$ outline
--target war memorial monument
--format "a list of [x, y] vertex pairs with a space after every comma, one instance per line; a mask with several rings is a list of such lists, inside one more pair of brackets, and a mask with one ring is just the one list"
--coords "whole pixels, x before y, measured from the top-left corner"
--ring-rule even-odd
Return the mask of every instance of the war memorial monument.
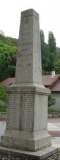
[[29, 152], [30, 154], [34, 152], [35, 153], [40, 150], [47, 147], [51, 146], [51, 137], [48, 133], [47, 128], [47, 121], [48, 113], [47, 115], [48, 105], [48, 94], [50, 93], [49, 89], [46, 89], [42, 84], [42, 76], [41, 57], [41, 53], [40, 34], [39, 21], [39, 17], [38, 13], [34, 10], [32, 9], [27, 10], [22, 12], [21, 13], [20, 29], [19, 34], [18, 50], [17, 57], [16, 70], [15, 79], [15, 83], [13, 84], [9, 87], [7, 87], [8, 99], [7, 108], [7, 112], [6, 129], [4, 134], [1, 138], [1, 146], [9, 148], [19, 149], [17, 150], [23, 151], [24, 154], [26, 150], [27, 155]]

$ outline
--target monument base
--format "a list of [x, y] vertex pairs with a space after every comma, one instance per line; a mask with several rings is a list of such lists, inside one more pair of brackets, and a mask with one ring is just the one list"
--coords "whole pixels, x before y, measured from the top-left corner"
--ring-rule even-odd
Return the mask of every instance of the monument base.
[[[7, 135], [2, 136], [1, 139], [1, 145], [5, 147], [9, 147], [19, 149], [29, 151], [27, 150], [32, 151], [36, 151], [40, 150], [49, 146], [51, 146], [51, 136], [47, 133], [49, 132], [42, 130], [44, 131], [39, 132], [39, 136], [38, 135], [38, 133], [31, 133], [30, 132], [31, 136], [29, 139], [27, 138], [29, 133], [26, 132], [26, 133], [20, 131], [21, 132], [17, 131], [13, 130], [14, 131], [8, 130], [6, 130], [5, 134]], [[23, 137], [20, 135], [24, 134], [25, 135], [26, 134], [26, 137], [21, 138]], [[38, 136], [35, 136], [32, 138], [31, 138], [33, 134], [35, 134]], [[21, 136], [18, 136], [19, 135]]]
[[51, 137], [48, 133], [47, 128], [47, 115], [48, 117], [47, 110], [47, 101], [49, 92], [48, 88], [47, 90], [44, 86], [36, 85], [38, 86], [23, 86], [15, 85], [7, 88], [8, 96], [8, 101], [7, 116], [7, 120], [6, 129], [4, 134], [1, 138], [1, 145], [6, 147], [17, 148], [23, 150], [36, 151], [49, 146], [51, 145]]
[[14, 158], [12, 159], [16, 158], [20, 158], [22, 160], [37, 160], [35, 159], [40, 160], [44, 160], [42, 159], [46, 160], [44, 159], [49, 160], [49, 158], [52, 160], [56, 158], [58, 160], [59, 158], [60, 146], [58, 145], [52, 145], [52, 146], [45, 148], [39, 151], [33, 152], [27, 151], [23, 151], [11, 148], [1, 147], [0, 145], [0, 155], [2, 155], [2, 158], [7, 158], [11, 159]]

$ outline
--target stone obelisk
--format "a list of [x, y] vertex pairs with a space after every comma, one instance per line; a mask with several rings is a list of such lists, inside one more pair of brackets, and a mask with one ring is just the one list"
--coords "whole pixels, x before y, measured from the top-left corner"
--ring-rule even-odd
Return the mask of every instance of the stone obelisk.
[[4, 134], [1, 139], [1, 145], [4, 146], [14, 148], [18, 148], [22, 150], [27, 150], [34, 151], [39, 150], [43, 148], [51, 145], [51, 137], [48, 133], [47, 128], [47, 117], [48, 99], [48, 95], [50, 91], [43, 86], [42, 83], [42, 77], [41, 60], [41, 56], [40, 37], [39, 18], [39, 16], [37, 12], [32, 9], [28, 9], [30, 10], [23, 11], [21, 14], [21, 18], [19, 36], [18, 50], [17, 59], [16, 69], [15, 80], [15, 84], [7, 88], [8, 98], [7, 116], [7, 120], [6, 129]]

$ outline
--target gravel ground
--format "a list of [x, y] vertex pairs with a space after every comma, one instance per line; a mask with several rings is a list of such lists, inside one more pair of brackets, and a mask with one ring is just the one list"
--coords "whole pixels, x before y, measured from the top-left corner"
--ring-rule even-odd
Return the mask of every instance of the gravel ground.
[[60, 160], [60, 153], [57, 153], [55, 154], [50, 157], [49, 157], [46, 159], [44, 160]]

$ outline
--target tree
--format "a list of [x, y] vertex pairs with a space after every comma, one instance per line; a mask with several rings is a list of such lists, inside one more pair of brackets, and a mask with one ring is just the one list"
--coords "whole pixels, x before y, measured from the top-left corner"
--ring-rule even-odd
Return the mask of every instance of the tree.
[[0, 81], [1, 81], [9, 77], [11, 77], [15, 76], [15, 71], [16, 61], [17, 47], [15, 46], [12, 47], [4, 43], [0, 40]]
[[46, 73], [47, 71], [50, 72], [51, 70], [50, 66], [51, 67], [50, 63], [51, 65], [50, 56], [49, 46], [44, 42], [45, 43], [41, 43], [41, 47], [42, 59], [42, 67], [43, 73]]
[[50, 52], [55, 53], [56, 53], [56, 42], [53, 32], [50, 31], [48, 35], [48, 43]]
[[43, 30], [40, 30], [40, 34], [41, 42], [41, 50], [42, 64], [42, 69], [44, 74], [47, 70], [48, 72], [48, 67], [49, 59], [48, 57], [49, 53], [49, 46], [44, 42], [45, 40], [44, 34]]
[[4, 101], [5, 103], [7, 100], [7, 96], [6, 89], [4, 85], [0, 85], [0, 100]]
[[10, 46], [18, 46], [18, 39], [10, 37], [5, 37], [1, 35], [0, 36], [0, 40], [4, 43]]
[[8, 53], [4, 53], [6, 54], [0, 54], [0, 81], [5, 80], [3, 79], [7, 78], [7, 69], [10, 64], [11, 60], [11, 59]]
[[48, 107], [49, 107], [55, 104], [55, 98], [51, 95], [53, 94], [49, 94], [48, 99]]
[[16, 67], [12, 65], [9, 65], [7, 69], [7, 76], [10, 77], [8, 76], [12, 77], [15, 77], [15, 69]]
[[[5, 78], [14, 76], [15, 74], [16, 59], [17, 55], [17, 50], [18, 40], [14, 38], [8, 37], [3, 37], [1, 34], [0, 36], [0, 81], [4, 80]], [[59, 66], [60, 62], [60, 48], [57, 48], [56, 45], [56, 41], [54, 36], [52, 32], [49, 32], [48, 44], [44, 42], [46, 41], [45, 40], [44, 31], [42, 30], [40, 30], [41, 44], [42, 61], [42, 63], [43, 74], [50, 74], [52, 69], [55, 69], [56, 71], [56, 73], [60, 73], [60, 64]]]
[[45, 39], [43, 30], [40, 30], [40, 35], [41, 43], [44, 43]]
[[0, 112], [6, 112], [7, 105], [6, 104], [7, 100], [7, 96], [6, 89], [4, 85], [0, 85]]
[[40, 31], [41, 39], [41, 46], [42, 60], [42, 64], [43, 74], [48, 74], [46, 73], [50, 74], [52, 72], [50, 71], [54, 69], [54, 62], [56, 59], [57, 54], [56, 51], [56, 42], [54, 36], [52, 32], [49, 32], [49, 40], [48, 38], [49, 44], [46, 44], [44, 41], [44, 32], [42, 31]]
[[57, 74], [60, 74], [60, 55], [59, 58], [55, 60], [54, 64], [54, 68]]

